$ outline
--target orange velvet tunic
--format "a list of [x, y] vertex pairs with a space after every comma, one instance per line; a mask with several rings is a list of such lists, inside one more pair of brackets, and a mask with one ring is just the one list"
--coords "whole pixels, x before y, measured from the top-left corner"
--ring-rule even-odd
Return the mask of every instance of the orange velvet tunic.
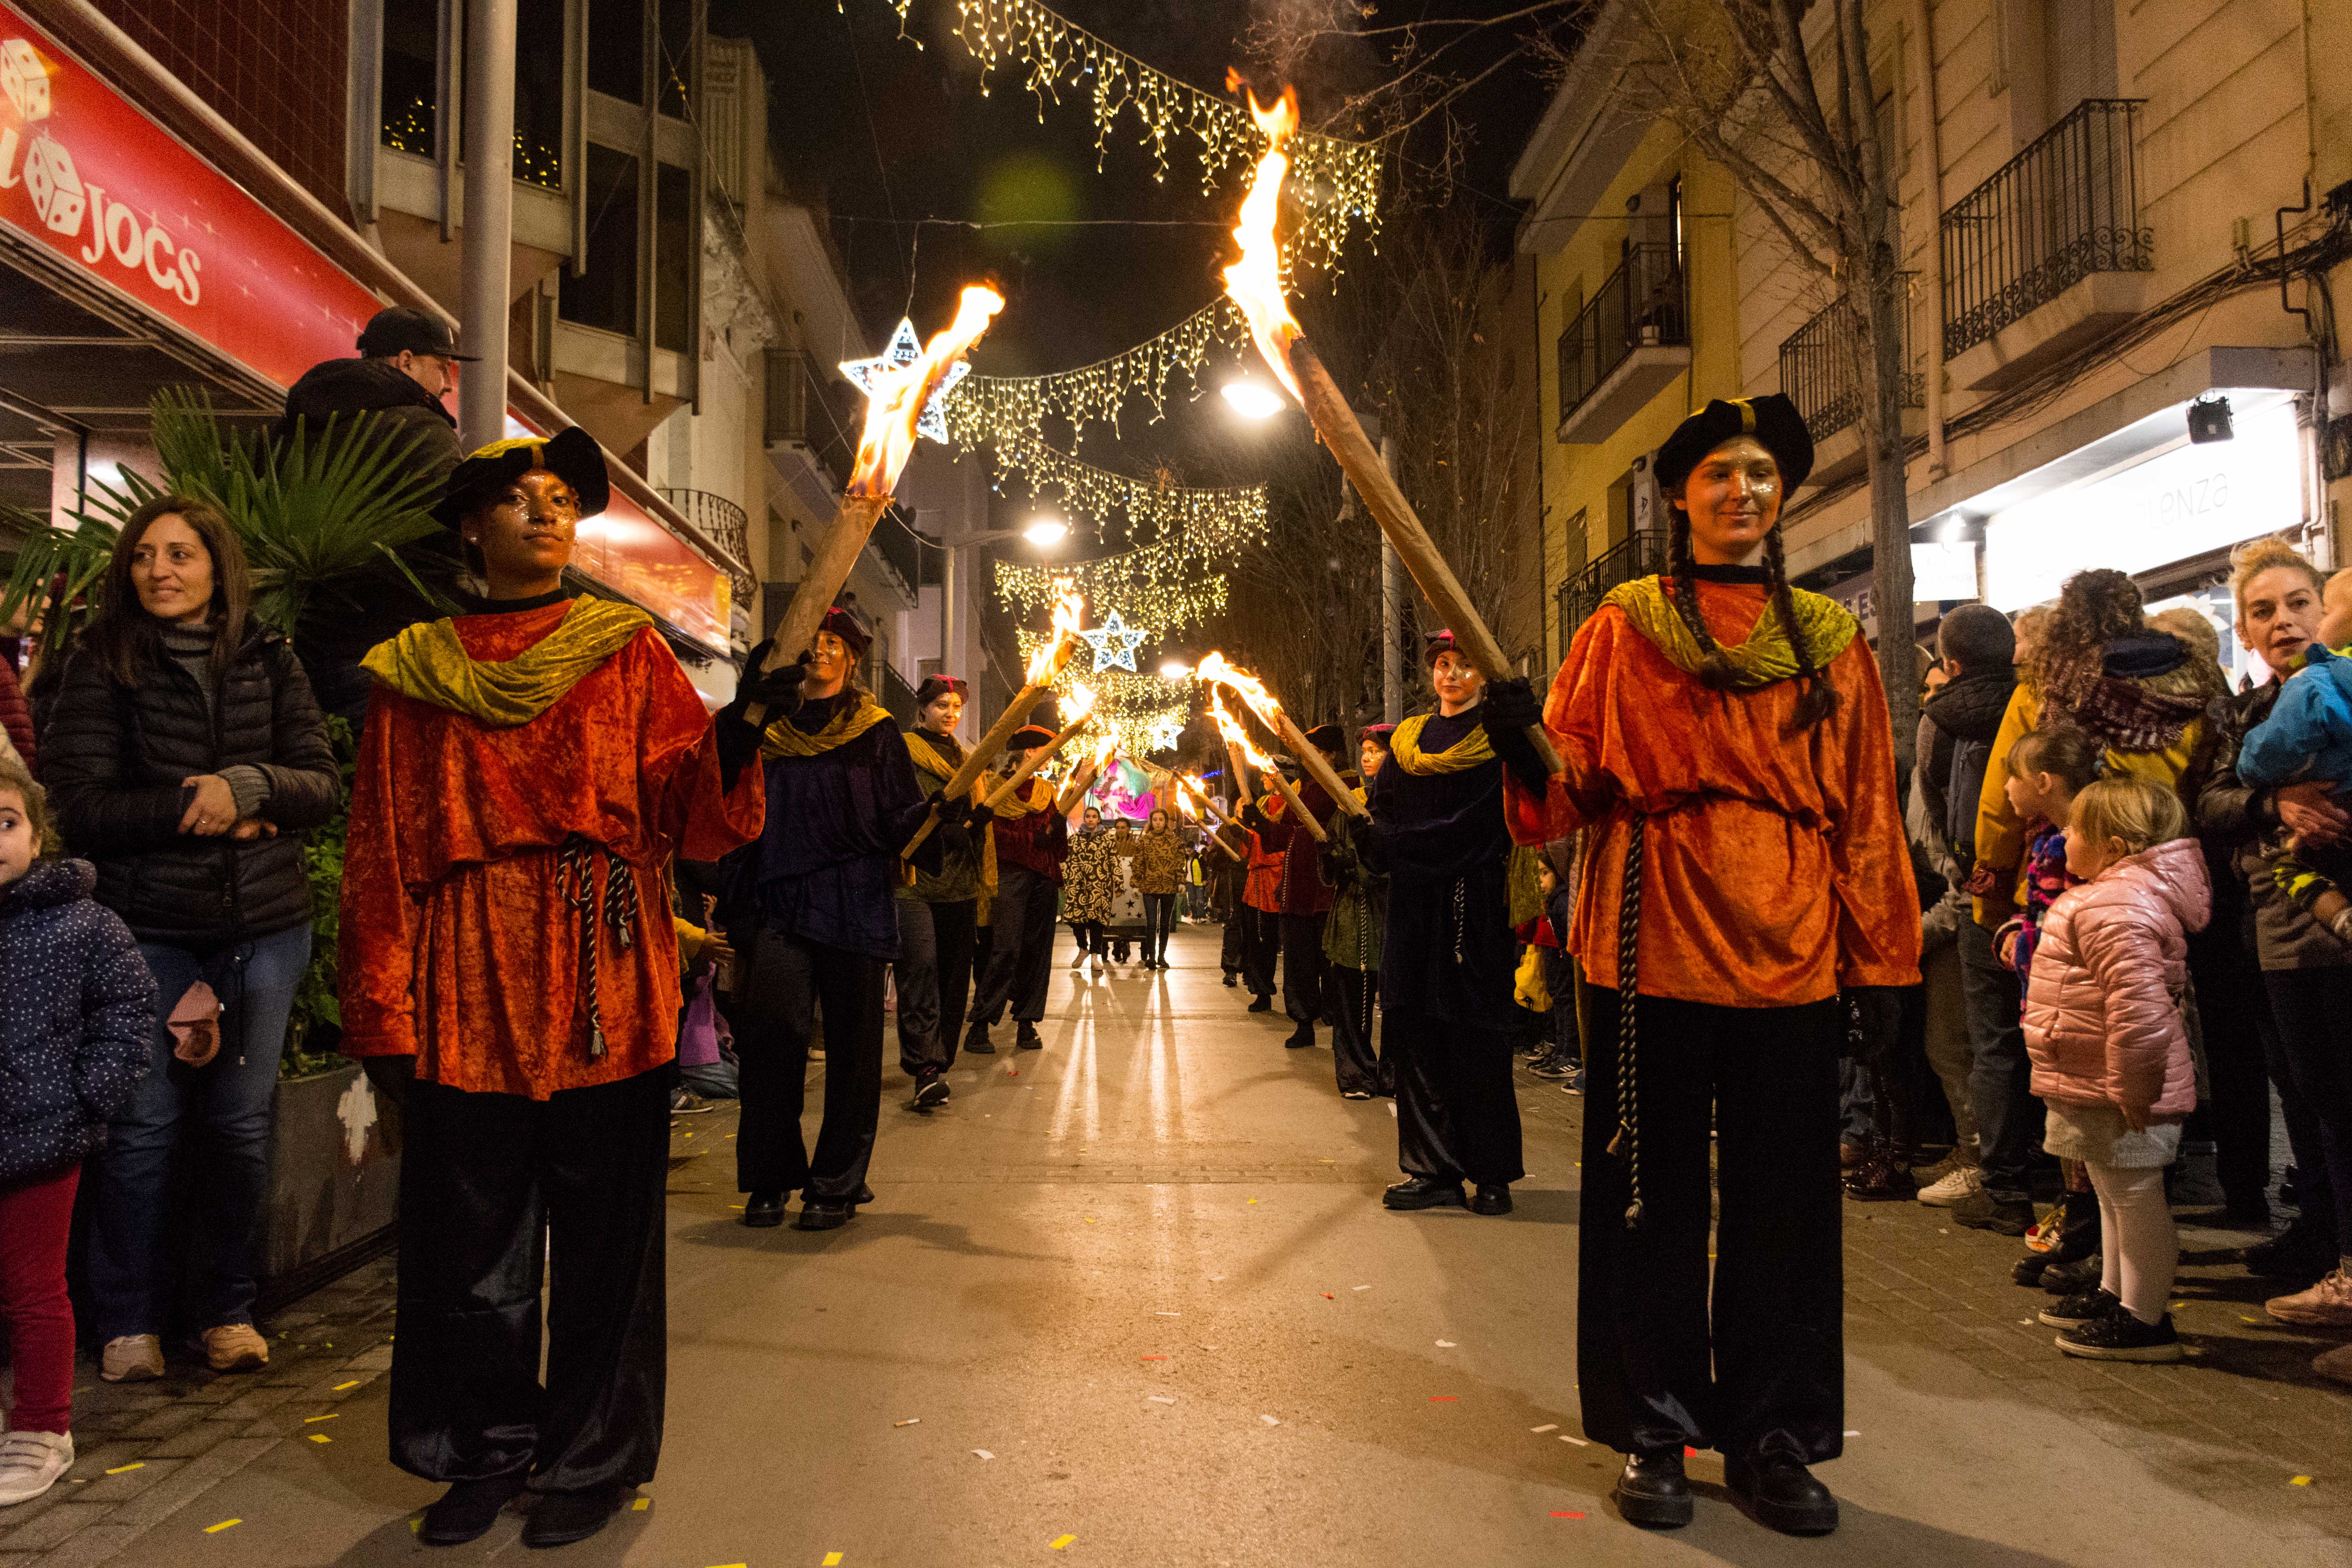
[[[648, 626], [530, 722], [502, 730], [378, 684], [373, 692], [352, 797], [341, 897], [338, 962], [344, 1052], [352, 1056], [415, 1054], [417, 1078], [465, 1090], [547, 1098], [559, 1090], [635, 1077], [672, 1059], [680, 1000], [677, 941], [663, 889], [672, 856], [709, 861], [759, 835], [765, 813], [761, 764], [751, 762], [725, 792], [711, 720], [668, 648]], [[600, 931], [596, 979], [606, 1051], [592, 1058], [580, 976], [581, 914], [565, 898], [557, 849], [578, 833], [630, 866], [639, 895], [632, 942], [625, 948], [610, 927]], [[569, 607], [563, 604], [456, 620], [466, 651], [478, 662], [511, 659], [552, 630]], [[611, 863], [601, 855], [591, 860], [600, 910]]]
[[[1811, 731], [1788, 732], [1801, 687], [1793, 679], [1747, 690], [1712, 691], [1671, 662], [1617, 607], [1604, 605], [1579, 632], [1549, 695], [1544, 719], [1564, 765], [1540, 802], [1507, 775], [1507, 808], [1516, 841], [1530, 845], [1591, 828], [1569, 944], [1592, 984], [1617, 987], [1619, 916], [1627, 837], [1636, 822], [1646, 825], [1636, 988], [1643, 994], [1736, 1007], [1784, 1006], [1820, 1001], [1843, 985], [1899, 985], [1919, 981], [1920, 911], [1896, 797], [1889, 721], [1873, 655], [1858, 636], [1823, 672], [1842, 699], [1836, 714]], [[1699, 582], [1697, 597], [1712, 635], [1725, 647], [1744, 641], [1768, 601], [1762, 587]]]

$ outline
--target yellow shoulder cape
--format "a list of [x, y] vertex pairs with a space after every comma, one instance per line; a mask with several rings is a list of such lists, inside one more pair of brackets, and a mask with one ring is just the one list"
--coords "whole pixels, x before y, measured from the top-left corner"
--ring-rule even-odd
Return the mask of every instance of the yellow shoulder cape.
[[877, 725], [891, 721], [889, 711], [862, 692], [857, 705], [839, 712], [816, 733], [808, 735], [795, 727], [790, 719], [777, 719], [769, 725], [762, 739], [761, 754], [769, 758], [809, 757], [821, 754], [853, 740]]
[[1444, 774], [1466, 771], [1494, 759], [1496, 754], [1483, 725], [1474, 727], [1452, 746], [1440, 752], [1425, 752], [1417, 742], [1432, 714], [1415, 714], [1400, 722], [1391, 737], [1391, 758], [1406, 772], [1419, 775]]
[[[1616, 606], [1669, 660], [1686, 673], [1697, 675], [1704, 661], [1698, 646], [1668, 597], [1657, 575], [1624, 583], [1605, 595], [1602, 604]], [[1754, 689], [1797, 675], [1796, 654], [1775, 605], [1769, 599], [1745, 642], [1721, 650], [1730, 663], [1738, 687]], [[1791, 587], [1791, 599], [1816, 669], [1823, 669], [1860, 635], [1860, 623], [1847, 609], [1823, 595]]]
[[413, 626], [366, 653], [361, 663], [376, 679], [408, 696], [468, 716], [491, 728], [516, 728], [536, 718], [654, 621], [635, 606], [584, 596], [577, 597], [556, 627], [534, 645], [508, 661], [477, 662], [467, 652], [450, 618]]

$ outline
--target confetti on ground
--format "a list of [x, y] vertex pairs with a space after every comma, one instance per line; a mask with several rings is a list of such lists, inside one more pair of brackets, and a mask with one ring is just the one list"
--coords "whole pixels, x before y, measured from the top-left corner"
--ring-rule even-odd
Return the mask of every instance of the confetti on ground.
[[1073, 1542], [1076, 1538], [1074, 1534], [1066, 1534], [1056, 1538], [1049, 1543], [1049, 1549], [1057, 1551], [1064, 1550]]
[[1456, 1342], [1450, 1342], [1440, 1339], [1434, 1342], [1439, 1348], [1456, 1348]]
[[307, 1437], [310, 1441], [319, 1444], [327, 1444], [332, 1442], [331, 1438], [322, 1434], [311, 1434]]
[[1570, 1436], [1564, 1435], [1558, 1440], [1580, 1447], [1591, 1446], [1587, 1440]]
[[360, 1380], [353, 1380], [334, 1385], [333, 1392], [342, 1392], [360, 1385]]
[[1097, 1222], [1094, 1216], [1085, 1216], [1084, 1223], [1093, 1224]]
[[2260, 1321], [2252, 1317], [2242, 1315], [2240, 1321], [2244, 1323], [2252, 1324], [2256, 1323]]
[[984, 1460], [992, 1460], [995, 1457], [992, 1451], [977, 1448], [971, 1451], [976, 1456]]
[[894, 1427], [902, 1428], [919, 1424], [920, 1418], [908, 1418], [908, 1419], [894, 1422]]
[[204, 1528], [204, 1533], [217, 1533], [243, 1523], [242, 1518], [232, 1518]]
[[838, 1568], [844, 1558], [844, 1553], [838, 1551], [827, 1552], [823, 1559], [823, 1568]]
[[1255, 1205], [1259, 1201], [1254, 1197], [1245, 1201], [1250, 1205]]
[[1139, 1356], [1139, 1360], [1148, 1362], [1152, 1361], [1164, 1361], [1170, 1358], [1163, 1354]]
[[1180, 1311], [1167, 1310], [1157, 1311], [1156, 1315], [1169, 1317], [1177, 1317], [1181, 1315]]
[[1223, 1282], [1227, 1277], [1223, 1276], [1213, 1276], [1208, 1278], [1210, 1282]]
[[1269, 1415], [1261, 1415], [1260, 1418], [1263, 1423], [1270, 1426], [1277, 1426], [1282, 1424], [1278, 1419]]
[[2300, 1487], [2307, 1487], [2311, 1485], [2313, 1479], [2309, 1476], [2296, 1476], [2290, 1479], [2289, 1485]]
[[1323, 1299], [1329, 1300], [1335, 1300], [1336, 1298], [1334, 1294], [1330, 1292], [1322, 1292]]
[[1551, 1517], [1557, 1519], [1582, 1520], [1587, 1516], [1581, 1511], [1552, 1510]]
[[1558, 1430], [1558, 1424], [1546, 1424], [1529, 1428], [1531, 1432], [1538, 1434], [1552, 1432]]
[[339, 1418], [339, 1413], [329, 1413], [306, 1418], [305, 1424], [312, 1424]]
[[1371, 1288], [1368, 1283], [1351, 1288], [1354, 1291], [1361, 1291], [1366, 1290]]
[[1452, 1395], [1433, 1395], [1429, 1397], [1431, 1402], [1458, 1402], [1459, 1396]]
[[1843, 1431], [1843, 1436], [1848, 1437], [1861, 1436], [1862, 1433], [1857, 1429], [1850, 1429]]
[[131, 1463], [108, 1469], [104, 1473], [108, 1475], [121, 1474], [144, 1468], [144, 1461]]
[[1149, 1397], [1150, 1402], [1160, 1403], [1165, 1405], [1172, 1405], [1178, 1402], [1173, 1396], [1153, 1395]]
[[633, 1511], [645, 1511], [649, 1509], [651, 1499], [640, 1497], [635, 1500], [633, 1505]]

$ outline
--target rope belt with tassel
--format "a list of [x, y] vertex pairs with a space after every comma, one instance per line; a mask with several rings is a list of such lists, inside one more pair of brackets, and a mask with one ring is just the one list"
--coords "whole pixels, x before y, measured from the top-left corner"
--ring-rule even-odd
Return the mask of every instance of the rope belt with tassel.
[[1606, 1152], [1627, 1162], [1630, 1201], [1623, 1216], [1628, 1231], [1639, 1228], [1643, 1217], [1639, 1155], [1637, 995], [1637, 965], [1645, 818], [1638, 813], [1633, 816], [1624, 864], [1618, 938], [1617, 973], [1620, 1005], [1616, 1063], [1618, 1128]]
[[[639, 900], [633, 869], [625, 859], [612, 854], [604, 844], [574, 832], [558, 848], [559, 885], [568, 905], [579, 913], [579, 950], [577, 994], [591, 1021], [588, 1053], [592, 1059], [601, 1058], [607, 1050], [599, 1002], [598, 969], [602, 930], [611, 928], [622, 951], [633, 948]], [[605, 863], [605, 885], [601, 905], [595, 889], [594, 863], [601, 858]]]

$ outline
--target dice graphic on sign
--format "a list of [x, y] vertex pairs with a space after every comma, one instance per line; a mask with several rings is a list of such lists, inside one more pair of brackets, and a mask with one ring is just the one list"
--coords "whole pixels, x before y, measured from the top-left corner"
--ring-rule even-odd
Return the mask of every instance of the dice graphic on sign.
[[77, 234], [88, 200], [68, 151], [52, 138], [44, 136], [35, 139], [26, 155], [22, 179], [40, 216], [51, 230], [68, 236]]
[[28, 42], [19, 37], [0, 43], [0, 87], [22, 121], [30, 123], [47, 119], [50, 111], [49, 79], [41, 57]]

